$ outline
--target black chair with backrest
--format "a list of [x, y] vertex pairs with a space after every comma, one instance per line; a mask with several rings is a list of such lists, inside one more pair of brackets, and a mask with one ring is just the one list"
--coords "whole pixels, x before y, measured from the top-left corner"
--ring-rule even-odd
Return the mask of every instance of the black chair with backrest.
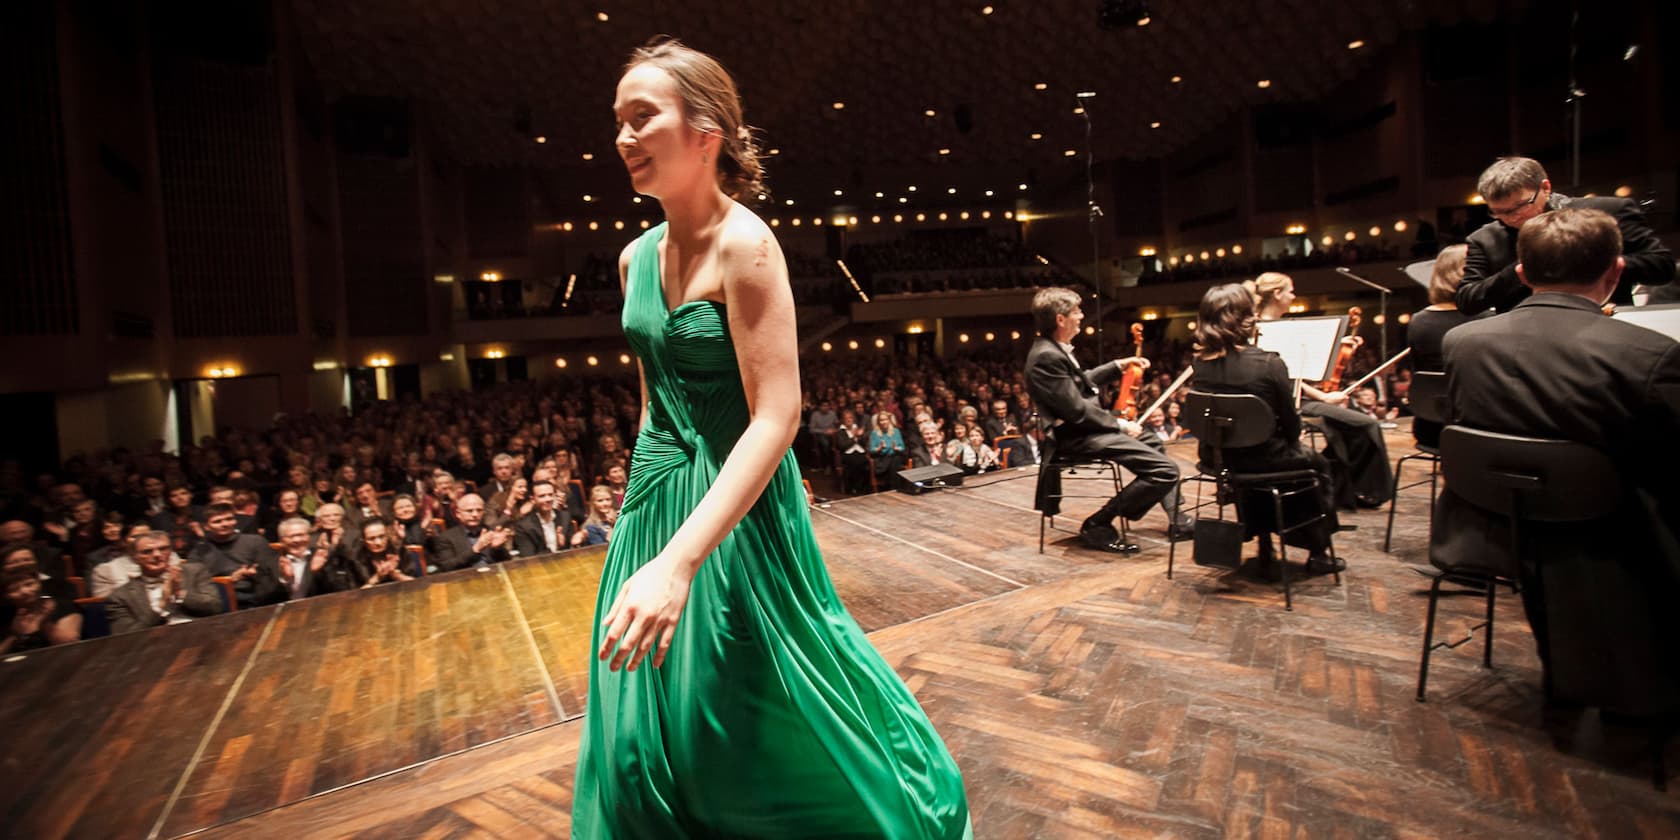
[[[1315, 471], [1307, 468], [1268, 472], [1233, 472], [1224, 465], [1223, 451], [1259, 445], [1271, 437], [1276, 425], [1276, 418], [1270, 407], [1258, 396], [1243, 394], [1217, 394], [1193, 390], [1187, 394], [1180, 421], [1195, 437], [1208, 443], [1212, 452], [1212, 463], [1197, 463], [1197, 474], [1184, 476], [1180, 481], [1179, 506], [1183, 505], [1183, 483], [1198, 481], [1197, 501], [1191, 508], [1191, 513], [1213, 504], [1222, 522], [1227, 500], [1244, 491], [1259, 490], [1270, 497], [1278, 543], [1277, 555], [1282, 576], [1286, 610], [1292, 610], [1292, 592], [1286, 553], [1287, 534], [1318, 522], [1325, 514], [1304, 518], [1301, 522], [1287, 523], [1283, 510], [1286, 499], [1319, 491], [1320, 475]], [[1202, 483], [1214, 484], [1214, 500], [1201, 502]], [[1168, 579], [1172, 578], [1176, 549], [1176, 542], [1169, 549]], [[1198, 564], [1233, 566], [1217, 563], [1207, 563], [1193, 556]], [[1337, 571], [1333, 578], [1340, 585], [1340, 577]], [[1200, 536], [1204, 531], [1198, 522], [1197, 532]], [[1269, 533], [1261, 539], [1271, 540]]]
[[[1099, 481], [1112, 485], [1112, 493], [1069, 493], [1058, 491], [1045, 494], [1045, 499], [1058, 507], [1061, 500], [1073, 498], [1108, 500], [1121, 493], [1124, 487], [1120, 463], [1111, 459], [1076, 456], [1065, 453], [1056, 441], [1053, 428], [1047, 430], [1041, 449], [1043, 459], [1040, 470], [1055, 470], [1059, 473], [1058, 486], [1067, 480], [1084, 481]], [[1047, 531], [1054, 528], [1055, 513], [1041, 512], [1038, 552], [1043, 554]], [[1119, 523], [1120, 543], [1131, 547], [1132, 552], [1138, 549], [1129, 542], [1127, 520], [1122, 516], [1117, 518]], [[1029, 422], [1039, 423], [1040, 414], [1035, 410]]]
[[[1439, 449], [1419, 443], [1415, 453], [1401, 456], [1396, 462], [1393, 475], [1393, 490], [1391, 494], [1383, 551], [1390, 551], [1398, 495], [1401, 491], [1426, 484], [1430, 486], [1429, 524], [1432, 530], [1434, 518], [1434, 504], [1437, 494], [1440, 469]], [[1446, 399], [1446, 374], [1442, 372], [1418, 371], [1413, 376], [1409, 398], [1414, 418], [1443, 425], [1447, 422]], [[1428, 477], [1402, 486], [1400, 482], [1403, 466], [1411, 460], [1428, 461], [1430, 468]]]
[[[1528, 597], [1547, 604], [1539, 568], [1531, 566], [1524, 555], [1524, 525], [1530, 523], [1579, 523], [1602, 519], [1616, 512], [1623, 499], [1623, 487], [1617, 467], [1606, 453], [1585, 444], [1562, 440], [1522, 437], [1452, 425], [1443, 430], [1440, 449], [1443, 475], [1450, 492], [1468, 504], [1509, 520], [1511, 568], [1491, 568], [1468, 564], [1445, 565], [1432, 556], [1430, 560], [1442, 569], [1431, 587], [1419, 679], [1417, 699], [1424, 702], [1430, 652], [1464, 643], [1433, 643], [1432, 635], [1441, 579], [1480, 575], [1488, 579], [1488, 593], [1484, 666], [1491, 666], [1495, 576], [1512, 579], [1529, 588]], [[1664, 752], [1670, 720], [1658, 723], [1651, 731], [1652, 781], [1657, 790], [1667, 790]], [[1544, 627], [1534, 628], [1543, 661], [1552, 662], [1548, 632]], [[1548, 667], [1544, 689], [1547, 697], [1553, 696]]]
[[[1511, 522], [1509, 554], [1492, 561], [1448, 562], [1431, 550], [1430, 562], [1438, 568], [1430, 589], [1416, 699], [1424, 702], [1430, 656], [1434, 649], [1457, 647], [1469, 641], [1476, 630], [1485, 628], [1483, 667], [1491, 667], [1496, 584], [1535, 587], [1530, 596], [1543, 599], [1539, 576], [1522, 572], [1524, 522], [1582, 522], [1601, 518], [1614, 512], [1621, 499], [1621, 485], [1614, 465], [1605, 453], [1584, 444], [1560, 440], [1523, 437], [1451, 425], [1442, 430], [1440, 449], [1441, 469], [1450, 492], [1468, 504]], [[1432, 641], [1441, 583], [1446, 579], [1486, 587], [1486, 620], [1470, 628], [1471, 636], [1453, 643]], [[1545, 646], [1545, 632], [1536, 632], [1536, 641]]]

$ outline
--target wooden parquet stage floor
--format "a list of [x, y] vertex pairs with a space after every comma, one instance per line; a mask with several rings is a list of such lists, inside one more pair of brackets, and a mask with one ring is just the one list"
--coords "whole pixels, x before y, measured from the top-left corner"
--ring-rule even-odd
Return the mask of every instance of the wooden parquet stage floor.
[[[1349, 567], [1340, 586], [1320, 576], [1298, 585], [1294, 612], [1284, 612], [1279, 587], [1192, 565], [1182, 549], [1176, 580], [1165, 579], [1164, 518], [1156, 511], [1134, 531], [1145, 550], [1127, 558], [1082, 549], [1068, 531], [1086, 511], [1073, 504], [1040, 556], [1030, 473], [1022, 470], [920, 497], [885, 494], [838, 501], [812, 514], [833, 578], [852, 613], [915, 691], [963, 769], [977, 837], [1672, 837], [1680, 835], [1680, 795], [1651, 789], [1643, 733], [1602, 724], [1596, 713], [1542, 712], [1537, 662], [1517, 598], [1501, 598], [1493, 671], [1480, 668], [1480, 641], [1436, 655], [1428, 704], [1413, 700], [1424, 611], [1425, 488], [1403, 495], [1393, 554], [1382, 554], [1384, 511], [1347, 515], [1360, 529], [1337, 537]], [[0, 666], [0, 725], [13, 736], [5, 755], [0, 814], [5, 836], [416, 837], [566, 837], [598, 553], [586, 551], [213, 619], [149, 634], [85, 643]], [[1462, 636], [1482, 601], [1444, 599], [1441, 632]], [[1410, 441], [1401, 429], [1389, 442], [1395, 455]]]

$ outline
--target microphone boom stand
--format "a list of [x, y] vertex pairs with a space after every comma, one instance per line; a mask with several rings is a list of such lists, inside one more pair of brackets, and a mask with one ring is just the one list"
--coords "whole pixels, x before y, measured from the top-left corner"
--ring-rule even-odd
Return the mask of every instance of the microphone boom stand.
[[1087, 179], [1088, 225], [1093, 255], [1093, 284], [1096, 290], [1096, 358], [1100, 364], [1105, 358], [1103, 354], [1103, 282], [1099, 253], [1098, 220], [1103, 214], [1096, 201], [1094, 175], [1094, 156], [1093, 131], [1089, 104], [1095, 93], [1080, 92], [1076, 94], [1076, 102], [1084, 119], [1086, 131], [1086, 169]]
[[1360, 276], [1345, 267], [1338, 266], [1335, 271], [1363, 285], [1381, 293], [1379, 312], [1380, 327], [1379, 340], [1380, 358], [1388, 360], [1387, 339], [1388, 320], [1386, 316], [1386, 306], [1392, 290]]

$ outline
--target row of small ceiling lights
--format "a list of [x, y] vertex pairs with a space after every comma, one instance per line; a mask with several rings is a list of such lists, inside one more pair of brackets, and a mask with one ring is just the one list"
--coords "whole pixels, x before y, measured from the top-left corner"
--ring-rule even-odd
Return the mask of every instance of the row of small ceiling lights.
[[[846, 349], [854, 351], [861, 349], [862, 345], [858, 339], [851, 339], [846, 342]], [[877, 336], [872, 342], [875, 349], [886, 349], [886, 339]], [[985, 342], [992, 342], [998, 340], [998, 335], [994, 332], [985, 332], [982, 337]], [[824, 352], [832, 352], [836, 347], [832, 342], [824, 341], [819, 347]], [[967, 333], [959, 333], [956, 337], [959, 343], [969, 343], [973, 338]], [[1019, 331], [1011, 331], [1009, 335], [1009, 341], [1019, 341], [1023, 337]], [[911, 329], [912, 333], [920, 332], [920, 330]]]
[[[988, 209], [977, 213], [965, 210], [956, 213], [942, 212], [931, 214], [918, 212], [912, 216], [897, 213], [890, 216], [875, 214], [864, 217], [855, 215], [835, 216], [825, 222], [824, 217], [812, 217], [809, 222], [813, 227], [828, 224], [839, 227], [858, 226], [866, 221], [871, 224], [894, 223], [905, 223], [907, 219], [917, 222], [926, 222], [930, 219], [942, 222], [954, 219], [959, 221], [982, 220], [991, 220], [995, 214]], [[552, 229], [563, 232], [572, 232], [581, 227], [594, 232], [604, 227], [601, 221], [592, 220], [586, 223], [576, 223], [568, 221], [552, 225]], [[1000, 214], [1001, 219], [1027, 221], [1027, 214], [1006, 210]], [[615, 230], [624, 230], [627, 226], [626, 221], [621, 219], [611, 221], [610, 227]], [[798, 227], [805, 223], [803, 217], [791, 217], [787, 221], [790, 226]], [[644, 230], [651, 227], [651, 220], [643, 219], [634, 223]], [[782, 218], [772, 216], [767, 222], [773, 227], [779, 227], [782, 223]]]

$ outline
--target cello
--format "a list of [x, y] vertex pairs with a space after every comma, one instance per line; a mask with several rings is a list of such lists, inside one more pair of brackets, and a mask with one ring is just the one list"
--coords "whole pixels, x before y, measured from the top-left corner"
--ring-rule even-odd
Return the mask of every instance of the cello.
[[1362, 308], [1355, 306], [1348, 309], [1349, 331], [1338, 349], [1337, 356], [1329, 376], [1317, 385], [1318, 389], [1327, 393], [1338, 391], [1348, 365], [1362, 343], [1357, 334], [1362, 318]]
[[[1138, 405], [1137, 400], [1139, 392], [1144, 380], [1144, 367], [1140, 364], [1128, 364], [1123, 373], [1120, 386], [1112, 410], [1116, 415], [1128, 420], [1137, 420]], [[1134, 322], [1131, 326], [1130, 331], [1134, 347], [1134, 356], [1142, 357], [1143, 324]]]

